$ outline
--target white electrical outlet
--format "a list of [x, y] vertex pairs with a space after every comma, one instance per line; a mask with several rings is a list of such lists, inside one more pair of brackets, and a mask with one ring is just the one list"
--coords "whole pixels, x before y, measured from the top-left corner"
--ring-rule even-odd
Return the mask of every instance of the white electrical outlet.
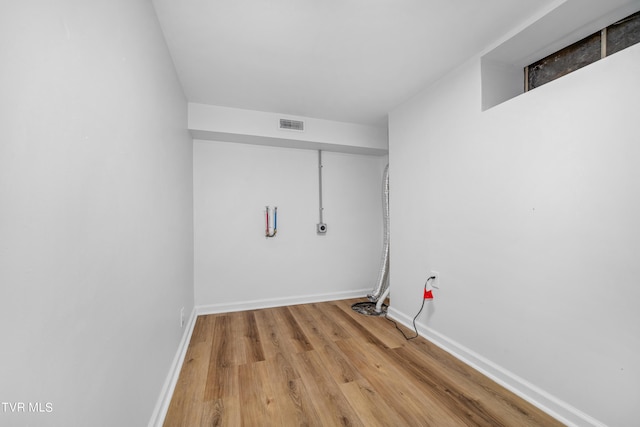
[[439, 289], [440, 287], [440, 273], [432, 270], [430, 276], [431, 277], [435, 277], [435, 279], [432, 279], [431, 284], [433, 288]]
[[184, 307], [182, 307], [180, 311], [180, 326], [181, 328], [184, 327], [185, 320], [184, 313]]

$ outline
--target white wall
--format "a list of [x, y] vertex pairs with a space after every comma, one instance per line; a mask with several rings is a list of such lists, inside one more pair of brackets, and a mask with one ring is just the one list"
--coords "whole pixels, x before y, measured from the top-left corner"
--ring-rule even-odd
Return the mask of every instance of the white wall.
[[421, 286], [432, 268], [441, 274], [441, 289], [419, 320], [427, 334], [438, 336], [459, 350], [477, 355], [504, 373], [511, 386], [545, 392], [560, 414], [581, 425], [598, 424], [590, 416], [611, 426], [636, 425], [639, 398], [640, 370], [637, 361], [640, 350], [640, 312], [637, 308], [640, 246], [640, 177], [637, 120], [640, 109], [640, 44], [486, 111], [481, 113], [480, 59], [473, 59], [390, 114], [391, 244], [392, 307], [398, 317], [412, 318], [420, 304]]
[[[192, 147], [186, 128], [186, 105], [152, 7], [149, 1], [108, 0], [84, 1], [31, 1], [3, 2], [0, 8], [0, 213], [0, 323], [3, 332], [0, 354], [0, 402], [25, 404], [27, 412], [11, 413], [9, 406], [0, 406], [0, 425], [79, 426], [146, 425], [152, 413], [183, 333], [179, 323], [179, 309], [184, 306], [188, 315], [193, 308]], [[39, 403], [46, 413], [28, 413], [28, 403]]]
[[[195, 291], [196, 305], [207, 311], [229, 310], [366, 294], [373, 286], [377, 276], [382, 246], [382, 173], [387, 157], [323, 152], [323, 190], [324, 220], [328, 225], [328, 233], [322, 237], [316, 234], [318, 219], [318, 151], [195, 140], [194, 145], [195, 268]], [[265, 205], [278, 206], [278, 232], [275, 238], [265, 238]]]

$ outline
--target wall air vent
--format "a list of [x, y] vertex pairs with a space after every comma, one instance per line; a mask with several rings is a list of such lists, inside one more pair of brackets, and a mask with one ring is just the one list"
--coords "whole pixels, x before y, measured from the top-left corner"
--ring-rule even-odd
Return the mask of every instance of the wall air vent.
[[279, 129], [283, 130], [304, 131], [304, 123], [305, 122], [301, 121], [286, 119], [280, 119], [279, 124]]

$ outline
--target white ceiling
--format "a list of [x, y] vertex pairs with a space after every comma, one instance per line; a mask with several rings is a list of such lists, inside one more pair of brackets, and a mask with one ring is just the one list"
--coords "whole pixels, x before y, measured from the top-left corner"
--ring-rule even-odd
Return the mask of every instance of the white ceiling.
[[385, 126], [388, 112], [454, 67], [494, 43], [511, 30], [520, 26], [532, 16], [558, 2], [551, 0], [153, 0], [168, 45], [187, 98], [192, 102], [366, 124]]

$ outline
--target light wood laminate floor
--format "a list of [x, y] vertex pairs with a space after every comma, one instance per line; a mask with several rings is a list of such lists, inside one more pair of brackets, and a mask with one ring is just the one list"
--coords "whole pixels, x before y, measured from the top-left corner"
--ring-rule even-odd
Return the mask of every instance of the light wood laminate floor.
[[422, 338], [406, 341], [393, 324], [384, 318], [364, 316], [353, 311], [350, 305], [362, 299], [318, 303], [203, 316], [198, 316], [164, 426], [499, 426], [558, 426], [562, 424]]

